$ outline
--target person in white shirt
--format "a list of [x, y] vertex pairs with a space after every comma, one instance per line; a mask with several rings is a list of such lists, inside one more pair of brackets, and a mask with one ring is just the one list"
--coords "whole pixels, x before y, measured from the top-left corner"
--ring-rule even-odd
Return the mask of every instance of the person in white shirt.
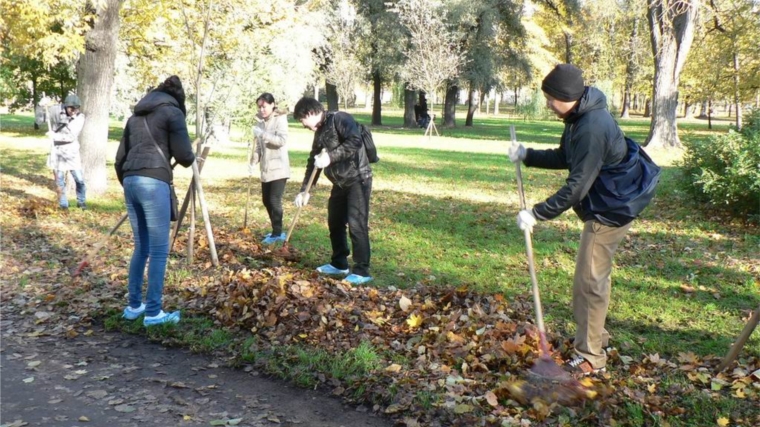
[[71, 94], [66, 97], [63, 106], [65, 115], [55, 127], [47, 132], [47, 136], [53, 141], [47, 163], [48, 167], [54, 171], [59, 201], [59, 205], [61, 209], [67, 210], [69, 206], [65, 185], [66, 172], [70, 172], [76, 184], [77, 206], [82, 209], [86, 209], [86, 187], [83, 174], [80, 151], [80, 145], [78, 138], [83, 128], [85, 121], [85, 115], [79, 111], [80, 103], [78, 96]]

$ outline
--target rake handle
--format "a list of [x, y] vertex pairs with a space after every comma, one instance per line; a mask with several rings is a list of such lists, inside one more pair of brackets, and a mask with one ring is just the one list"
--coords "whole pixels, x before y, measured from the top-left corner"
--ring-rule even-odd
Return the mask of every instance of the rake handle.
[[[298, 206], [298, 208], [289, 228], [283, 246], [288, 243], [301, 212], [304, 205]], [[308, 180], [305, 188], [304, 193], [308, 194], [319, 169], [315, 166], [314, 166], [311, 174]], [[326, 151], [323, 148], [322, 152]]]
[[[539, 289], [536, 275], [532, 243], [531, 231], [527, 229], [524, 232], [524, 236], [526, 248], [526, 254], [528, 261], [529, 272], [532, 284], [532, 291], [536, 316], [536, 321], [540, 336], [540, 343], [543, 354], [548, 354], [548, 346], [546, 340], [546, 335]], [[521, 211], [527, 208], [521, 171], [521, 161], [515, 162], [516, 171], [517, 187], [520, 201]], [[510, 126], [511, 138], [513, 143], [517, 142], [514, 125]]]

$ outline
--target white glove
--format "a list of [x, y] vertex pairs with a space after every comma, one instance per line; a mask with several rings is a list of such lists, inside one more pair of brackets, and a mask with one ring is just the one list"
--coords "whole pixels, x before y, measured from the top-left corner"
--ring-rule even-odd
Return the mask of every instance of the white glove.
[[331, 160], [327, 152], [326, 151], [322, 151], [319, 155], [315, 156], [314, 161], [314, 166], [320, 169], [323, 169], [330, 165]]
[[533, 228], [537, 222], [536, 218], [535, 218], [530, 210], [521, 210], [517, 216], [517, 223], [518, 227], [522, 230], [529, 230], [532, 234]]
[[294, 202], [296, 207], [300, 207], [305, 206], [307, 205], [310, 198], [310, 193], [300, 192], [296, 197]]
[[248, 167], [249, 175], [254, 175], [256, 172], [256, 166], [255, 168], [256, 163], [249, 163]]
[[517, 142], [513, 142], [509, 148], [508, 152], [510, 159], [513, 163], [518, 163], [524, 161], [527, 155], [527, 151], [523, 145]]
[[253, 128], [253, 130], [254, 136], [257, 138], [261, 136], [264, 132], [264, 130], [257, 126]]

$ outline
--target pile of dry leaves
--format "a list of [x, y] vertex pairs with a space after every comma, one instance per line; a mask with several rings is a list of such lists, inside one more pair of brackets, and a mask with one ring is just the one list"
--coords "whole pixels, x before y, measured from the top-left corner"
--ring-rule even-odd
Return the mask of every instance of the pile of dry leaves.
[[[409, 289], [353, 287], [347, 283], [323, 277], [277, 260], [241, 231], [214, 230], [222, 267], [212, 268], [208, 259], [198, 259], [195, 273], [166, 289], [167, 301], [187, 314], [212, 317], [219, 325], [260, 337], [257, 344], [274, 349], [295, 344], [339, 354], [369, 342], [386, 360], [369, 376], [340, 381], [322, 372], [313, 373], [327, 391], [368, 405], [399, 420], [400, 425], [529, 425], [538, 421], [547, 425], [626, 425], [626, 406], [639, 405], [649, 414], [689, 418], [675, 396], [700, 393], [760, 402], [760, 359], [745, 357], [721, 374], [713, 373], [721, 359], [684, 353], [667, 358], [657, 355], [627, 355], [611, 350], [610, 372], [599, 378], [583, 379], [581, 388], [565, 389], [563, 385], [539, 381], [525, 374], [538, 356], [538, 336], [533, 320], [533, 305], [529, 297], [479, 294], [465, 288], [447, 290], [420, 285]], [[116, 235], [81, 277], [71, 279], [70, 272], [86, 248], [81, 242], [92, 236], [53, 230], [55, 221], [34, 220], [46, 209], [46, 204], [33, 200], [19, 203], [12, 211], [17, 220], [5, 220], [4, 244], [12, 256], [4, 260], [3, 271], [16, 279], [2, 282], [2, 303], [37, 318], [37, 328], [26, 333], [73, 337], [91, 330], [92, 321], [109, 309], [120, 309], [124, 303], [126, 266], [131, 245], [128, 235]], [[570, 355], [570, 345], [564, 338], [548, 334], [557, 363]], [[758, 425], [760, 418], [732, 417], [731, 425]], [[267, 267], [254, 269], [244, 261], [252, 258], [268, 259]], [[204, 257], [205, 238], [199, 237], [197, 254]], [[680, 373], [689, 381], [662, 381]], [[432, 404], [422, 404], [422, 396], [438, 396]], [[174, 251], [182, 253], [186, 243], [180, 239]], [[728, 418], [716, 417], [716, 424], [729, 423]], [[52, 211], [44, 211], [46, 216], [59, 215]]]

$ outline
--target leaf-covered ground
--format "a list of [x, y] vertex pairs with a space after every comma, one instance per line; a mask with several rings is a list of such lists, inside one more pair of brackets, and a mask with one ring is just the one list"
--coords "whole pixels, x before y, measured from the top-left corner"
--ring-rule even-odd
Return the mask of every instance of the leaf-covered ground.
[[[185, 256], [187, 230], [183, 228], [167, 269], [166, 308], [184, 310], [180, 326], [145, 330], [140, 323], [118, 319], [126, 300], [126, 273], [132, 246], [128, 224], [109, 240], [80, 278], [72, 279], [70, 273], [124, 213], [121, 191], [113, 177], [105, 195], [92, 198], [91, 211], [63, 214], [54, 207], [52, 182], [44, 165], [46, 145], [41, 132], [30, 131], [31, 116], [26, 126], [5, 129], [0, 138], [0, 194], [4, 198], [0, 221], [2, 308], [35, 320], [22, 334], [64, 338], [89, 334], [101, 326], [141, 334], [165, 344], [218, 353], [233, 365], [249, 366], [340, 397], [362, 409], [392, 417], [401, 425], [576, 425], [675, 426], [758, 425], [758, 331], [753, 334], [736, 363], [720, 375], [712, 371], [757, 305], [758, 229], [736, 226], [694, 210], [676, 185], [677, 168], [667, 167], [656, 200], [619, 251], [609, 325], [613, 335], [609, 374], [568, 388], [539, 382], [526, 374], [538, 354], [521, 234], [513, 229], [512, 214], [518, 207], [512, 170], [505, 171], [502, 142], [443, 138], [431, 144], [411, 134], [389, 138], [376, 129], [376, 139], [383, 144], [383, 161], [377, 164], [372, 216], [374, 284], [357, 289], [310, 272], [328, 256], [323, 208], [327, 192], [321, 183], [298, 225], [293, 243], [300, 250], [301, 260], [292, 264], [269, 254], [256, 243], [268, 223], [254, 187], [248, 230], [241, 230], [246, 193], [245, 143], [216, 146], [203, 175], [222, 267], [212, 268], [202, 224], [196, 226], [196, 259], [188, 265]], [[568, 286], [578, 228], [577, 220], [568, 215], [536, 231], [535, 248], [550, 340], [557, 362], [569, 355], [572, 330]], [[295, 176], [302, 172], [312, 134], [295, 125], [290, 140]], [[533, 199], [539, 199], [565, 177], [529, 171], [524, 175]], [[519, 123], [518, 134], [545, 138], [561, 132], [556, 122]], [[186, 188], [189, 173], [182, 169], [175, 178], [178, 188]], [[639, 123], [625, 122], [626, 132], [649, 128]], [[492, 119], [495, 132], [504, 127], [503, 119]], [[297, 186], [290, 185], [285, 197], [291, 201]], [[117, 143], [110, 141], [110, 159]]]
[[[393, 417], [401, 425], [756, 425], [760, 422], [760, 359], [743, 356], [722, 374], [712, 372], [721, 359], [684, 353], [667, 357], [657, 354], [629, 354], [613, 349], [608, 373], [602, 377], [583, 380], [578, 388], [540, 381], [526, 374], [539, 354], [532, 302], [527, 296], [506, 297], [473, 292], [467, 288], [443, 289], [420, 285], [409, 289], [356, 287], [289, 265], [252, 241], [246, 230], [214, 230], [221, 266], [212, 268], [205, 237], [196, 231], [196, 262], [181, 276], [171, 276], [173, 268], [183, 262], [187, 233], [182, 233], [171, 258], [165, 306], [183, 310], [183, 316], [212, 318], [217, 328], [231, 330], [238, 339], [225, 350], [233, 363], [248, 352], [279, 354], [278, 363], [298, 362], [299, 349], [319, 350], [340, 360], [360, 348], [370, 348], [375, 356], [362, 375], [335, 375], [329, 370], [302, 372], [326, 391]], [[70, 274], [85, 253], [116, 221], [118, 214], [75, 210], [67, 214], [58, 211], [51, 199], [25, 192], [24, 181], [8, 176], [3, 181], [2, 247], [2, 307], [37, 319], [26, 334], [71, 337], [88, 333], [93, 322], [112, 316], [124, 307], [126, 274], [131, 244], [129, 232], [116, 233], [81, 276], [73, 279]], [[570, 343], [550, 333], [553, 356], [559, 363], [570, 354]], [[162, 339], [169, 343], [182, 333], [183, 323], [175, 328], [167, 328]], [[703, 402], [718, 401], [719, 413], [700, 411]], [[270, 360], [259, 356], [255, 362], [266, 368]]]

